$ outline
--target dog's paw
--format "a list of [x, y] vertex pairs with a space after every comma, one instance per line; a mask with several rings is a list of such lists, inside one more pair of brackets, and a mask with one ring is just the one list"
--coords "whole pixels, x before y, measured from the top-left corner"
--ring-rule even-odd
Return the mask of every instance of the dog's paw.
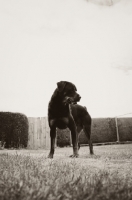
[[69, 157], [74, 158], [78, 158], [79, 156], [79, 154], [72, 154], [74, 155], [70, 155]]
[[94, 155], [94, 152], [90, 152], [90, 155]]
[[53, 159], [53, 154], [49, 154], [47, 158]]

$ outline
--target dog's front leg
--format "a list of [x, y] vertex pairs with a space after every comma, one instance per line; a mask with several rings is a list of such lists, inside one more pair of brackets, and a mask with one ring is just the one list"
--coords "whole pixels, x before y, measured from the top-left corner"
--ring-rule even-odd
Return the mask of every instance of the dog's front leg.
[[79, 156], [78, 151], [78, 137], [76, 125], [73, 118], [71, 116], [69, 124], [69, 128], [71, 131], [72, 140], [73, 148], [73, 155], [69, 156], [73, 158], [74, 158]]
[[55, 145], [56, 133], [56, 128], [51, 128], [50, 131], [51, 145], [50, 152], [48, 156], [48, 158], [53, 158], [54, 153], [55, 149]]

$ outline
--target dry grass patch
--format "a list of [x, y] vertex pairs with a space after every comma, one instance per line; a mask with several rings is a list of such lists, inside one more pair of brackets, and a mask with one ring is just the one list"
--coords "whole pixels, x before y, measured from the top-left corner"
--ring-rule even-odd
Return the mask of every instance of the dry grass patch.
[[72, 152], [72, 148], [57, 148], [56, 151], [55, 156], [53, 160], [47, 159], [48, 151], [44, 151], [40, 150], [36, 151], [23, 150], [17, 151], [12, 150], [8, 151], [6, 150], [2, 150], [0, 156], [0, 200], [20, 200], [18, 199], [26, 200], [30, 200], [34, 199], [41, 200], [45, 199], [54, 200], [58, 199], [61, 200], [65, 199], [74, 200], [72, 199], [78, 200], [83, 199], [98, 200], [107, 199], [109, 200], [114, 199], [127, 200], [131, 199], [132, 195], [132, 177], [131, 173], [132, 169], [132, 145], [111, 145], [109, 146], [103, 146], [95, 147], [95, 155], [90, 157], [88, 147], [81, 148], [80, 153], [80, 158], [76, 159], [72, 159], [68, 157]]

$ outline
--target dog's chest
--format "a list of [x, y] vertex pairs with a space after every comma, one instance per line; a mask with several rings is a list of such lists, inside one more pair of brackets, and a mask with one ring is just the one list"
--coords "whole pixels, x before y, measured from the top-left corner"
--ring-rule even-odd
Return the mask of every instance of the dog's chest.
[[69, 107], [67, 106], [64, 107], [64, 106], [60, 104], [61, 105], [57, 104], [59, 105], [53, 105], [50, 107], [49, 108], [49, 112], [48, 110], [49, 114], [49, 117], [52, 118], [59, 118], [68, 117], [69, 113]]
[[49, 121], [50, 127], [56, 127], [60, 129], [64, 129], [68, 127], [69, 121], [70, 120], [66, 117], [62, 117], [64, 118], [58, 118], [52, 119]]

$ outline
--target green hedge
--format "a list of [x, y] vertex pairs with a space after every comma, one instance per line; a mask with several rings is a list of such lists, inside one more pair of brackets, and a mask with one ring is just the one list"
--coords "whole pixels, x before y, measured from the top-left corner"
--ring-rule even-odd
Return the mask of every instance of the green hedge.
[[62, 147], [71, 145], [70, 144], [70, 132], [68, 128], [67, 129], [61, 130], [62, 129], [57, 129], [57, 146]]
[[[93, 143], [99, 143], [112, 142], [116, 142], [117, 140], [117, 136], [116, 127], [115, 118], [93, 118], [92, 121], [92, 135], [91, 133]], [[118, 123], [119, 137], [120, 141], [132, 141], [132, 118], [118, 118]], [[60, 146], [65, 146], [70, 145], [70, 133], [69, 129], [63, 130], [59, 130], [58, 128], [57, 135], [57, 145]], [[88, 144], [88, 142], [84, 132], [82, 131], [80, 135], [79, 140], [80, 144]]]
[[5, 143], [5, 148], [9, 148], [14, 147], [14, 148], [23, 147], [27, 147], [28, 139], [28, 130], [29, 128], [28, 121], [27, 117], [23, 114], [19, 113], [3, 112], [0, 112], [0, 141], [3, 143]]
[[[113, 118], [96, 118], [92, 119], [92, 125], [91, 136], [93, 143], [98, 143], [113, 142], [117, 141], [116, 128], [115, 123], [115, 119]], [[87, 139], [84, 132], [82, 130], [82, 133], [81, 133], [79, 138], [80, 144], [87, 144]]]
[[117, 119], [118, 127], [119, 137], [120, 141], [132, 141], [132, 118], [119, 118]]

